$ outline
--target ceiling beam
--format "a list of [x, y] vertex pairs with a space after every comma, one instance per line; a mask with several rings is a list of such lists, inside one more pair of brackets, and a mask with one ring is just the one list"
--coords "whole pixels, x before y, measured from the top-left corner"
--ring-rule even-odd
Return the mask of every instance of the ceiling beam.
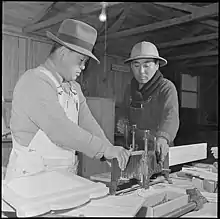
[[[64, 20], [70, 18], [76, 18], [79, 16], [87, 14], [100, 10], [102, 7], [103, 6], [99, 3], [95, 3], [94, 1], [93, 7], [90, 2], [89, 6], [82, 7], [82, 11], [75, 7], [71, 8], [69, 8], [67, 13], [60, 13], [53, 17], [39, 23], [29, 26], [24, 27], [23, 30], [25, 32], [31, 32], [48, 27], [49, 26], [56, 24], [63, 21]], [[108, 7], [112, 6], [112, 5], [124, 3], [122, 2], [108, 2]], [[70, 10], [71, 9], [71, 12]]]
[[[192, 14], [179, 17], [167, 20], [154, 23], [147, 25], [129, 29], [115, 33], [109, 34], [108, 36], [108, 40], [117, 38], [121, 37], [125, 37], [141, 33], [149, 31], [152, 31], [172, 26], [189, 22], [200, 19], [217, 14], [218, 12], [218, 3], [216, 3], [209, 5], [207, 8], [203, 9], [203, 8]], [[98, 41], [102, 42], [104, 40], [104, 36], [100, 36], [98, 40]]]
[[214, 27], [218, 28], [218, 21], [212, 20], [205, 20], [207, 21], [202, 21], [199, 23], [203, 23], [208, 25]]
[[172, 57], [167, 58], [167, 60], [173, 61], [176, 60], [182, 60], [192, 58], [205, 57], [209, 56], [208, 57], [212, 56], [216, 56], [218, 55], [218, 51], [211, 51], [207, 52], [203, 52], [192, 54], [183, 55]]
[[216, 61], [212, 61], [214, 62], [207, 62], [201, 63], [197, 63], [186, 65], [186, 67], [195, 68], [193, 67], [197, 67], [200, 66], [198, 67], [207, 66], [213, 66], [218, 65], [218, 62]]
[[129, 7], [130, 5], [125, 5], [125, 9], [124, 7], [122, 14], [120, 16], [112, 26], [108, 29], [108, 33], [110, 33], [117, 32], [120, 28], [124, 21], [130, 9], [130, 7]]
[[36, 23], [40, 21], [53, 7], [56, 3], [57, 2], [50, 2], [40, 11], [41, 12], [37, 14], [31, 21], [31, 22], [28, 23], [28, 26]]
[[172, 8], [183, 11], [194, 13], [201, 9], [202, 7], [195, 6], [188, 3], [171, 2], [170, 2], [154, 2], [152, 3], [158, 5]]
[[[194, 13], [203, 8], [204, 8], [204, 9], [208, 7], [209, 6], [200, 7], [192, 5], [191, 5], [188, 3], [181, 3], [173, 2], [169, 3], [165, 2], [153, 2], [154, 4], [167, 7], [179, 10], [188, 12], [193, 13]], [[211, 26], [218, 27], [218, 22], [216, 21], [210, 20], [206, 20], [208, 21], [203, 21], [199, 22], [202, 23], [207, 24]]]
[[53, 42], [50, 39], [45, 37], [45, 36], [33, 34], [34, 33], [24, 33], [22, 32], [22, 28], [16, 27], [15, 27], [11, 25], [2, 24], [2, 32], [3, 34], [7, 34], [20, 37], [38, 40], [45, 42], [45, 41], [48, 42]]
[[210, 41], [208, 40], [218, 39], [218, 33], [213, 33], [215, 34], [210, 34], [199, 36], [194, 37], [184, 38], [180, 40], [173, 41], [162, 43], [157, 45], [158, 47], [158, 48], [162, 49], [171, 47], [184, 45], [189, 44], [196, 43], [204, 41]]

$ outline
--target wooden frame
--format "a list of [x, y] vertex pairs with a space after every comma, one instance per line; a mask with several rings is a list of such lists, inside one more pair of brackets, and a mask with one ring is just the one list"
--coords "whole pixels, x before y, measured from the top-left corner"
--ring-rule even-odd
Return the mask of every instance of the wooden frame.
[[187, 68], [191, 68], [189, 69], [193, 68], [205, 66], [213, 66], [218, 65], [218, 62], [216, 61], [212, 61], [214, 62], [209, 62], [199, 63], [191, 64], [187, 64]]
[[130, 7], [129, 7], [130, 5], [125, 5], [125, 7], [122, 13], [116, 22], [109, 28], [108, 33], [112, 33], [117, 31], [119, 30], [127, 15], [130, 9]]
[[[160, 193], [159, 192], [155, 194], [151, 195], [144, 200], [146, 200], [143, 206], [147, 211], [145, 217], [161, 217], [166, 214], [170, 212], [187, 204], [188, 202], [188, 195], [177, 192], [169, 191], [164, 191]], [[157, 203], [163, 202], [163, 199], [168, 199], [169, 201], [159, 204]]]
[[[197, 13], [200, 9], [208, 7], [209, 6], [200, 7], [192, 5], [188, 3], [166, 2], [153, 2], [154, 4], [162, 6], [168, 7], [179, 10], [193, 13]], [[200, 21], [200, 23], [206, 24], [214, 27], [218, 27], [218, 22], [216, 21], [210, 20], [206, 20], [208, 21]]]
[[205, 57], [216, 56], [218, 55], [218, 51], [209, 51], [205, 52], [202, 52], [193, 54], [183, 55], [172, 57], [166, 58], [169, 60], [173, 60], [171, 61], [178, 60], [182, 60], [192, 58]]
[[[70, 18], [76, 18], [81, 15], [86, 14], [88, 14], [97, 11], [101, 9], [102, 5], [99, 3], [94, 2], [92, 7], [91, 5], [90, 5], [86, 7], [83, 7], [81, 12], [78, 8], [74, 7], [72, 7], [70, 12], [70, 7], [67, 13], [60, 13], [53, 17], [48, 19], [49, 20], [43, 21], [41, 22], [30, 26], [26, 26], [23, 30], [25, 32], [32, 32], [41, 29], [45, 28], [63, 21], [64, 20]], [[108, 4], [108, 8], [109, 7], [113, 5], [122, 3], [124, 2], [109, 2]]]
[[50, 11], [57, 2], [48, 2], [48, 5], [43, 8], [34, 18], [28, 25], [28, 26], [38, 22], [39, 21]]
[[43, 42], [52, 43], [52, 41], [48, 38], [44, 37], [46, 36], [41, 36], [35, 35], [31, 33], [23, 33], [21, 28], [16, 27], [11, 25], [7, 25], [3, 24], [2, 27], [2, 33], [5, 34], [11, 35], [14, 36], [22, 37], [28, 39], [35, 39]]
[[162, 43], [157, 45], [159, 49], [170, 48], [170, 47], [179, 46], [183, 45], [196, 43], [205, 41], [205, 42], [210, 40], [217, 39], [218, 39], [218, 33], [212, 33], [214, 34], [209, 34], [200, 36], [185, 38], [179, 40], [173, 41]]
[[[210, 16], [216, 15], [218, 12], [218, 3], [215, 3], [199, 10], [195, 13], [188, 15], [183, 16], [167, 20], [158, 22], [151, 24], [121, 31], [116, 33], [109, 34], [108, 36], [108, 40], [113, 39], [115, 39], [121, 37], [126, 37], [140, 33], [146, 32], [148, 31], [152, 31], [164, 28], [169, 27], [176, 25], [185, 23], [204, 18]], [[99, 37], [98, 41], [101, 42], [104, 40], [104, 36], [100, 36], [102, 37]]]

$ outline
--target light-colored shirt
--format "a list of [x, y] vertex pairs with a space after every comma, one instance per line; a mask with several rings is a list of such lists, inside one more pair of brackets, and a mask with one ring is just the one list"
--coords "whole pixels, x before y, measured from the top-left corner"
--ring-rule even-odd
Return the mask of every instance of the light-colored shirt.
[[16, 141], [21, 145], [28, 146], [31, 141], [40, 128], [49, 138], [52, 142], [61, 147], [70, 148], [82, 152], [88, 156], [91, 157], [101, 158], [106, 148], [113, 146], [106, 137], [103, 131], [92, 115], [88, 107], [84, 96], [78, 83], [74, 81], [72, 84], [73, 88], [77, 91], [79, 98], [80, 105], [79, 108], [79, 123], [78, 125], [69, 120], [58, 100], [57, 90], [55, 84], [50, 78], [40, 71], [43, 66], [53, 74], [60, 84], [62, 79], [55, 71], [49, 60], [43, 65], [25, 72], [16, 84], [13, 95], [12, 108], [10, 126], [12, 133]]

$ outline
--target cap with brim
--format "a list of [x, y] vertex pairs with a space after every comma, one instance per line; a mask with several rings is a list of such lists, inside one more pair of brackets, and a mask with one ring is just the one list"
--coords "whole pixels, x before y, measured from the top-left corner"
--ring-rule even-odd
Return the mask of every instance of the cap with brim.
[[153, 58], [159, 60], [159, 63], [160, 67], [165, 66], [167, 64], [167, 60], [161, 57], [150, 55], [152, 56], [148, 56], [144, 55], [146, 56], [138, 56], [131, 58], [128, 59], [123, 62], [126, 63], [130, 62], [134, 60], [148, 58]]
[[167, 64], [167, 60], [159, 56], [159, 55], [158, 51], [156, 47], [153, 43], [142, 41], [144, 42], [137, 43], [137, 44], [133, 46], [130, 56], [131, 57], [127, 59], [123, 62], [126, 63], [130, 62], [134, 60], [141, 59], [151, 58], [159, 60], [159, 63], [160, 67], [165, 66]]
[[84, 55], [88, 56], [92, 58], [98, 62], [99, 65], [100, 63], [100, 61], [91, 53], [93, 52], [88, 51], [88, 50], [76, 45], [65, 42], [61, 40], [53, 34], [51, 32], [47, 31], [46, 30], [47, 37], [60, 44], [70, 49], [80, 53]]

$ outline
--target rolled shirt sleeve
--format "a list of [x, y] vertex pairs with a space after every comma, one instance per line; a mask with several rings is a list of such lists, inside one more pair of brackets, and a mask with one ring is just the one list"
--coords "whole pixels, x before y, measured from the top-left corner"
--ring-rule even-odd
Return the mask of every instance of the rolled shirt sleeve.
[[160, 120], [159, 127], [157, 133], [157, 137], [163, 137], [167, 140], [169, 145], [172, 142], [176, 136], [179, 126], [179, 111], [178, 98], [177, 91], [174, 84], [170, 81], [167, 80], [167, 83], [162, 87], [160, 95], [161, 103], [162, 115]]
[[16, 99], [22, 101], [22, 109], [27, 117], [40, 129], [46, 134], [53, 143], [61, 147], [70, 148], [82, 152], [86, 155], [92, 158], [101, 152], [102, 154], [109, 145], [99, 137], [87, 131], [68, 119], [65, 113], [58, 100], [56, 88], [52, 81], [51, 82], [49, 78], [45, 80], [46, 75], [40, 76], [32, 73], [28, 76], [26, 76], [25, 82], [21, 83], [16, 89], [14, 93], [14, 98], [16, 103]]

